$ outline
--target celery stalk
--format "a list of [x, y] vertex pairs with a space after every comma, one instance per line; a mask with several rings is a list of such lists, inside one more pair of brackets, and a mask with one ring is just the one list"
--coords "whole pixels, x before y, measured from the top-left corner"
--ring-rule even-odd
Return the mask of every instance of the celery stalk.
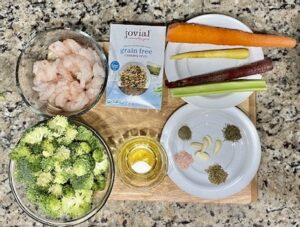
[[264, 91], [267, 89], [265, 80], [237, 80], [235, 81], [231, 81], [215, 83], [211, 83], [207, 84], [191, 86], [175, 88], [170, 89], [171, 95], [174, 97], [182, 97], [193, 96], [208, 95], [224, 93], [242, 92], [253, 91]]

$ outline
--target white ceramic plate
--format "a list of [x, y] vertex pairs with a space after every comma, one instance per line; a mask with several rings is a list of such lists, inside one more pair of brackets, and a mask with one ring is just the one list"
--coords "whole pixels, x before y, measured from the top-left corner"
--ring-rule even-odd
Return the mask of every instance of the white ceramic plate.
[[[250, 52], [250, 57], [244, 60], [226, 59], [187, 59], [175, 61], [170, 59], [171, 56], [178, 53], [201, 50], [216, 49], [236, 48], [241, 46], [226, 46], [222, 45], [200, 44], [174, 43], [169, 42], [166, 49], [165, 66], [165, 72], [168, 80], [173, 81], [192, 76], [220, 70], [227, 68], [235, 67], [264, 59], [262, 48], [252, 47], [248, 48]], [[239, 93], [234, 93], [218, 95], [185, 97], [183, 100], [191, 104], [204, 108], [213, 108], [215, 109], [232, 107], [239, 104], [252, 94], [252, 92], [241, 92]], [[190, 19], [187, 23], [196, 23], [221, 27], [237, 29], [249, 32], [253, 32], [246, 25], [234, 18], [228, 16], [216, 14], [207, 14]], [[262, 76], [258, 74], [247, 77], [247, 79], [260, 79]]]
[[[232, 195], [240, 191], [248, 185], [256, 174], [259, 166], [261, 155], [261, 150], [260, 141], [255, 127], [246, 115], [242, 111], [235, 107], [220, 110], [206, 109], [199, 108], [193, 105], [187, 104], [176, 111], [167, 121], [163, 129], [160, 141], [167, 153], [169, 162], [168, 175], [176, 185], [184, 191], [198, 197], [209, 199], [221, 199]], [[214, 154], [213, 149], [213, 145], [210, 145], [207, 150], [210, 156], [210, 160], [204, 161], [195, 156], [196, 149], [191, 147], [189, 143], [196, 141], [200, 142], [204, 136], [209, 135], [213, 138], [213, 144], [216, 139], [223, 139], [223, 134], [222, 130], [226, 124], [234, 124], [240, 129], [242, 137], [238, 142], [234, 142], [224, 141], [221, 150], [218, 154]], [[227, 173], [229, 174], [225, 183], [218, 185], [213, 184], [208, 181], [208, 176], [205, 170], [211, 165], [216, 163], [220, 164]], [[175, 162], [174, 155], [184, 149], [193, 156], [194, 162], [185, 170], [181, 170]], [[178, 136], [178, 130], [182, 125], [187, 125], [192, 130], [192, 139], [188, 141], [181, 140]]]

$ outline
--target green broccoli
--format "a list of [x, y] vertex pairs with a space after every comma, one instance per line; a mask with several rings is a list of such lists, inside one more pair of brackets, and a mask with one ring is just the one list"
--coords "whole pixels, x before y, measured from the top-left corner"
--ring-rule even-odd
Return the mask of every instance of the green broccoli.
[[103, 157], [103, 160], [101, 162], [97, 162], [95, 163], [95, 167], [93, 171], [94, 175], [99, 175], [103, 173], [108, 169], [109, 165], [108, 159], [106, 153]]
[[70, 182], [74, 190], [90, 190], [92, 187], [94, 182], [94, 178], [93, 174], [88, 174], [78, 177], [71, 177]]
[[48, 157], [52, 156], [56, 149], [56, 145], [50, 140], [48, 139], [44, 139], [46, 140], [43, 140], [41, 145], [42, 149], [42, 153], [44, 157]]
[[36, 144], [40, 143], [43, 139], [43, 138], [47, 137], [50, 133], [50, 132], [47, 127], [43, 126], [38, 126], [26, 132], [24, 136], [22, 137], [21, 142], [21, 143], [32, 144]]
[[76, 159], [73, 165], [73, 173], [77, 176], [82, 176], [86, 174], [91, 172], [92, 168], [92, 164], [88, 156], [83, 156]]
[[31, 202], [35, 204], [37, 204], [44, 200], [46, 196], [48, 196], [46, 192], [41, 188], [35, 185], [36, 186], [31, 186], [33, 185], [29, 186], [26, 190], [26, 198], [27, 198], [29, 202]]
[[63, 188], [61, 184], [54, 184], [50, 186], [48, 192], [57, 197], [58, 197], [62, 196], [63, 192], [62, 188], [63, 190]]
[[27, 157], [28, 162], [30, 163], [30, 168], [33, 170], [31, 171], [38, 172], [41, 168], [42, 157], [39, 155], [31, 155]]
[[94, 177], [94, 184], [92, 188], [95, 191], [103, 191], [105, 189], [106, 185], [106, 177], [103, 175], [98, 175]]
[[57, 218], [61, 216], [62, 216], [62, 211], [61, 213], [62, 207], [62, 203], [60, 199], [59, 199], [53, 195], [48, 195], [42, 203], [40, 203], [42, 209], [43, 209], [46, 214], [53, 218]]
[[78, 133], [78, 132], [75, 127], [74, 127], [68, 126], [70, 127], [67, 127], [65, 132], [63, 136], [59, 138], [58, 137], [58, 142], [61, 144], [66, 145], [66, 146], [72, 143], [76, 137]]
[[70, 151], [67, 147], [63, 146], [60, 146], [56, 151], [56, 152], [53, 156], [56, 161], [61, 162], [70, 158]]
[[101, 161], [103, 157], [103, 150], [98, 148], [95, 150], [94, 149], [92, 156], [96, 162], [101, 162]]
[[67, 128], [69, 125], [67, 118], [63, 116], [55, 116], [55, 117], [51, 119], [47, 122], [47, 126], [53, 131], [56, 132], [51, 134], [55, 137], [57, 137], [62, 136], [65, 132]]
[[19, 182], [22, 182], [28, 185], [32, 184], [35, 182], [36, 178], [35, 173], [33, 170], [32, 165], [28, 160], [24, 159], [20, 159], [18, 160], [17, 160], [15, 172], [16, 178]]
[[36, 174], [37, 176], [36, 184], [39, 186], [44, 187], [48, 187], [51, 182], [52, 182], [53, 178], [53, 177], [50, 172], [41, 172], [43, 171], [40, 172]]
[[34, 154], [38, 155], [42, 153], [43, 149], [41, 145], [42, 144], [33, 144], [30, 148], [31, 152]]
[[101, 142], [97, 137], [93, 135], [88, 141], [91, 146], [93, 150], [98, 149], [103, 150], [104, 148], [103, 144]]
[[55, 160], [52, 158], [43, 158], [41, 161], [41, 167], [43, 171], [48, 172], [49, 172], [55, 168]]
[[12, 151], [9, 155], [10, 158], [14, 160], [18, 160], [25, 157], [25, 158], [31, 155], [30, 149], [25, 145], [23, 144], [18, 144]]
[[79, 143], [78, 143], [75, 149], [75, 154], [77, 155], [81, 155], [89, 153], [91, 150], [91, 149], [90, 145], [86, 142], [81, 142]]
[[91, 210], [91, 204], [92, 196], [93, 192], [90, 190], [82, 190], [78, 191], [75, 191], [75, 194], [69, 194], [63, 197], [62, 200], [62, 210], [66, 213], [72, 218], [78, 218], [84, 215]]
[[74, 196], [75, 192], [75, 191], [71, 185], [67, 184], [65, 186], [64, 184], [63, 191], [63, 196]]
[[70, 175], [68, 173], [64, 172], [57, 172], [59, 173], [55, 173], [54, 176], [53, 183], [59, 184], [63, 184], [67, 182], [70, 178]]
[[88, 129], [87, 128], [83, 126], [79, 126], [77, 130], [78, 131], [78, 135], [77, 133], [75, 140], [82, 141], [86, 141], [86, 142], [90, 141], [90, 140], [93, 136], [93, 132]]

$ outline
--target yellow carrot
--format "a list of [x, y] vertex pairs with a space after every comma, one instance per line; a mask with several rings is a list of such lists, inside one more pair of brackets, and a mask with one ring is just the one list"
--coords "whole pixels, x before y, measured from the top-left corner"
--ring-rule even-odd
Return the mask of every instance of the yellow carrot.
[[296, 46], [296, 40], [288, 37], [264, 34], [255, 34], [234, 29], [223, 28], [217, 27], [198, 24], [188, 23], [174, 23], [168, 27], [167, 37], [167, 41], [171, 42], [188, 43], [207, 43], [221, 45], [239, 45], [244, 46], [267, 47], [288, 48], [292, 48]]
[[236, 48], [234, 49], [209, 50], [199, 51], [195, 51], [182, 53], [176, 54], [172, 56], [171, 57], [172, 60], [179, 60], [189, 58], [222, 58], [241, 59], [245, 59], [249, 57], [249, 50], [245, 48]]

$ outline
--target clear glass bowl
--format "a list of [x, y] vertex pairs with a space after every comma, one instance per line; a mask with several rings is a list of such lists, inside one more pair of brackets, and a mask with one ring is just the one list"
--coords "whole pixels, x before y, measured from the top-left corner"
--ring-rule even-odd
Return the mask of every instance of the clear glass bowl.
[[[103, 50], [93, 38], [84, 32], [65, 28], [55, 28], [38, 33], [33, 37], [22, 51], [18, 59], [16, 69], [16, 84], [23, 99], [28, 106], [35, 112], [42, 115], [47, 116], [61, 115], [68, 116], [80, 115], [91, 109], [99, 100], [104, 91], [107, 80], [107, 60]], [[81, 110], [73, 112], [67, 112], [50, 104], [46, 101], [40, 101], [37, 92], [32, 89], [34, 76], [33, 71], [33, 65], [35, 61], [47, 59], [48, 50], [48, 46], [52, 43], [59, 40], [63, 40], [66, 39], [72, 39], [85, 47], [89, 47], [96, 51], [100, 58], [105, 69], [105, 79], [103, 85], [99, 88], [99, 92], [94, 102], [86, 106]]]
[[[134, 189], [141, 190], [150, 190], [155, 187], [159, 185], [167, 174], [167, 164], [168, 166], [167, 156], [163, 148], [157, 140], [151, 137], [147, 136], [134, 136], [124, 141], [120, 146], [118, 150], [117, 161], [117, 169], [118, 175], [121, 181], [128, 186]], [[146, 166], [143, 164], [147, 163]]]
[[[92, 208], [89, 213], [88, 213], [82, 217], [75, 219], [68, 219], [64, 218], [58, 219], [51, 219], [44, 214], [38, 210], [38, 208], [27, 200], [25, 194], [25, 189], [24, 184], [18, 182], [15, 178], [15, 169], [16, 161], [11, 160], [9, 164], [9, 181], [12, 192], [18, 204], [23, 210], [29, 216], [37, 221], [46, 225], [57, 226], [63, 226], [76, 225], [86, 221], [97, 213], [105, 204], [112, 190], [113, 185], [114, 181], [115, 171], [113, 157], [109, 148], [103, 138], [94, 129], [87, 125], [81, 122], [69, 119], [69, 121], [79, 126], [81, 125], [87, 128], [93, 132], [96, 137], [100, 140], [104, 147], [109, 161], [109, 168], [107, 176], [107, 183], [105, 189], [96, 195], [94, 195], [93, 201]], [[44, 121], [37, 123], [34, 127], [44, 122]]]

